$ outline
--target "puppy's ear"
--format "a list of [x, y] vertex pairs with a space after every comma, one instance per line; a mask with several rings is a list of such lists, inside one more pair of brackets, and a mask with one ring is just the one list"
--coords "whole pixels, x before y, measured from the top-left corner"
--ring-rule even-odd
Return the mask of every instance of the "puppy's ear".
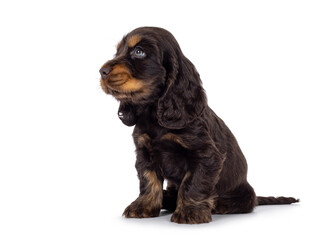
[[201, 114], [204, 108], [207, 103], [206, 98], [199, 75], [193, 64], [180, 52], [170, 56], [164, 56], [163, 66], [165, 67], [167, 74], [166, 85], [166, 89], [163, 95], [158, 102], [158, 107], [157, 111], [158, 121], [161, 126], [171, 129], [180, 129], [184, 128]]
[[123, 123], [124, 124], [128, 126], [132, 126], [136, 124], [137, 120], [136, 112], [136, 108], [133, 104], [129, 103], [127, 103], [121, 102], [118, 111], [118, 116], [119, 118]]

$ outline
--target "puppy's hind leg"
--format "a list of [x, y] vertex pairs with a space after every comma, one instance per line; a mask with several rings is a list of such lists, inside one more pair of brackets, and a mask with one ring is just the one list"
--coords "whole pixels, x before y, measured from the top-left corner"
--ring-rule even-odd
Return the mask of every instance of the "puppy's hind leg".
[[244, 213], [248, 213], [252, 212], [254, 208], [257, 204], [256, 196], [254, 191], [250, 184], [246, 182], [238, 186], [233, 190], [226, 193], [220, 195], [217, 199], [215, 207], [213, 211], [213, 213], [220, 214], [229, 214]]

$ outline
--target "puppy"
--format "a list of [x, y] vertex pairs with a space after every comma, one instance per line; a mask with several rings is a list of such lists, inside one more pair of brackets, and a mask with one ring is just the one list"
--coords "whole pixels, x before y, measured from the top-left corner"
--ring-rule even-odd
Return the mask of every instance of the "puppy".
[[[250, 213], [256, 205], [277, 204], [291, 204], [299, 201], [293, 198], [256, 197], [254, 190], [247, 181], [247, 162], [235, 138], [224, 122], [211, 110], [207, 103], [206, 96], [198, 73], [194, 66], [183, 54], [176, 40], [171, 33], [161, 28], [143, 27], [134, 30], [125, 36], [118, 45], [115, 57], [100, 68], [102, 89], [120, 101], [118, 116], [125, 125], [131, 126], [135, 125], [133, 135], [137, 155], [136, 166], [140, 183], [140, 196], [126, 208], [123, 214], [128, 218], [145, 218], [158, 216], [162, 208], [174, 212], [170, 220], [176, 223], [183, 223], [194, 224], [211, 222], [212, 214]], [[168, 181], [166, 190], [162, 190], [164, 178]]]

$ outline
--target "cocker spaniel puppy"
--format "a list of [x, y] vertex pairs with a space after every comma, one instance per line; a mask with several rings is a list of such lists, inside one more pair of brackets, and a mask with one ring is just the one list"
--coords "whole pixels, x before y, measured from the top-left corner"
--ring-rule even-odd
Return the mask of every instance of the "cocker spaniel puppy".
[[[206, 96], [198, 73], [195, 67], [183, 54], [176, 40], [170, 32], [160, 28], [145, 27], [136, 29], [125, 36], [118, 45], [115, 57], [103, 65], [100, 70], [101, 76], [101, 86], [106, 93], [110, 94], [120, 101], [118, 116], [125, 125], [131, 126], [135, 125], [133, 135], [137, 155], [136, 166], [140, 183], [140, 194], [137, 199], [128, 206], [123, 213], [126, 218], [142, 218], [158, 216], [162, 208], [174, 211], [170, 221], [178, 223], [206, 223], [211, 221], [211, 214], [250, 213], [256, 205], [275, 204], [289, 204], [299, 201], [293, 198], [256, 197], [254, 190], [247, 181], [247, 162], [235, 138], [224, 122], [211, 110], [207, 103]], [[166, 190], [162, 190], [164, 179], [168, 181]]]

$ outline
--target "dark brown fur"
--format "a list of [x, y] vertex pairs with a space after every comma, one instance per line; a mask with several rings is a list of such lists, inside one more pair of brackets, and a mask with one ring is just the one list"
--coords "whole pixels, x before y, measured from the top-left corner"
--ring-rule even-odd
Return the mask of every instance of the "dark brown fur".
[[[247, 181], [247, 162], [234, 136], [222, 120], [208, 106], [205, 93], [199, 75], [194, 66], [183, 54], [175, 38], [166, 29], [145, 27], [136, 29], [124, 37], [117, 47], [116, 57], [104, 64], [100, 71], [102, 76], [101, 83], [103, 90], [120, 101], [119, 116], [123, 123], [129, 126], [135, 125], [133, 135], [137, 156], [136, 166], [140, 183], [140, 196], [125, 209], [124, 216], [129, 217], [154, 217], [159, 215], [161, 208], [173, 211], [171, 221], [178, 223], [205, 223], [211, 221], [211, 213], [223, 214], [230, 213], [250, 213], [256, 205], [271, 204], [289, 204], [299, 201], [293, 198], [256, 197], [254, 190]], [[168, 180], [167, 190], [161, 190], [164, 179]]]

